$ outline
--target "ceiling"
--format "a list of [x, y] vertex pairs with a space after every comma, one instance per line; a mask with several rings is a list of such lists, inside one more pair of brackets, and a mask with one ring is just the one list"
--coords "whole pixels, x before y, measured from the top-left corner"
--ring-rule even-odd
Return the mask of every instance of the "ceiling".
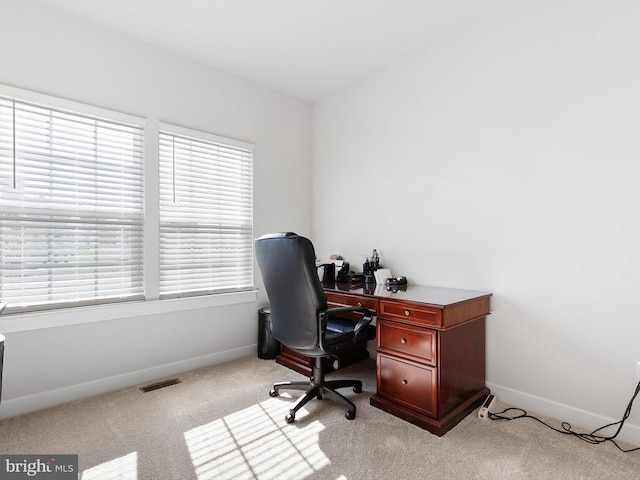
[[43, 4], [57, 8], [234, 75], [311, 103], [318, 100], [386, 68], [418, 52], [432, 47], [465, 30], [491, 21], [504, 12], [511, 0], [106, 0], [38, 0]]

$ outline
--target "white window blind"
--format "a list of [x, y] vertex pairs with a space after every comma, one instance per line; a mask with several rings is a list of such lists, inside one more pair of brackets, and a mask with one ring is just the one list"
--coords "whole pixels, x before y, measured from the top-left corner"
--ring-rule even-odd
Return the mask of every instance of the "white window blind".
[[160, 184], [160, 298], [252, 289], [253, 285], [253, 242], [252, 225], [253, 203], [252, 184], [253, 172], [253, 145], [243, 142], [161, 124], [159, 138]]
[[8, 303], [8, 311], [34, 310], [55, 307], [143, 298], [142, 244], [143, 228], [143, 130], [141, 125], [133, 125], [0, 96], [0, 298]]

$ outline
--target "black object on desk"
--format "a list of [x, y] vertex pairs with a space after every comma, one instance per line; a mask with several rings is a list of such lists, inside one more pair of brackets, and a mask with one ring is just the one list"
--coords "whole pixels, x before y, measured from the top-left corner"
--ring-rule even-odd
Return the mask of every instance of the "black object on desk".
[[335, 281], [336, 276], [335, 267], [335, 263], [326, 263], [318, 266], [317, 269], [319, 278], [322, 283], [326, 282]]
[[407, 285], [407, 281], [406, 277], [402, 276], [398, 276], [400, 277], [395, 277], [387, 278], [386, 281], [386, 285], [389, 286], [405, 286]]

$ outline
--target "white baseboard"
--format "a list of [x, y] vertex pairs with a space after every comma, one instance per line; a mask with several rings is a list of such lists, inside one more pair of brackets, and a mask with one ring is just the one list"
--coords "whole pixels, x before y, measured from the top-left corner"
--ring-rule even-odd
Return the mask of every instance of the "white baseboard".
[[[573, 429], [581, 432], [588, 433], [600, 427], [620, 420], [620, 418], [612, 419], [533, 395], [491, 383], [486, 384], [498, 400], [509, 405], [525, 409], [531, 415], [539, 414], [559, 420], [568, 422], [572, 425]], [[635, 425], [625, 422], [624, 426], [616, 439], [635, 445], [640, 447], [640, 426]], [[611, 435], [615, 433], [616, 425], [597, 433], [601, 435]], [[626, 403], [621, 407], [621, 416], [626, 408]], [[635, 406], [640, 409], [640, 404]]]
[[258, 345], [254, 344], [234, 349], [144, 369], [110, 377], [103, 378], [84, 383], [2, 401], [0, 405], [0, 419], [7, 418], [45, 408], [91, 396], [129, 387], [184, 372], [217, 364], [247, 356], [256, 355]]

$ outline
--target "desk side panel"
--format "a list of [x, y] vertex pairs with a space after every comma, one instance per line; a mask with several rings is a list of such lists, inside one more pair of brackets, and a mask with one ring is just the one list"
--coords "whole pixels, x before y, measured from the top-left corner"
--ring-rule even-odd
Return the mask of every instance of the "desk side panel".
[[439, 338], [438, 352], [439, 356], [439, 406], [438, 411], [440, 416], [446, 415], [458, 406], [485, 388], [485, 360], [486, 356], [485, 341], [485, 317], [449, 329], [438, 332]]
[[448, 328], [465, 322], [472, 319], [483, 317], [490, 314], [490, 296], [481, 297], [445, 307], [442, 316], [442, 328]]

